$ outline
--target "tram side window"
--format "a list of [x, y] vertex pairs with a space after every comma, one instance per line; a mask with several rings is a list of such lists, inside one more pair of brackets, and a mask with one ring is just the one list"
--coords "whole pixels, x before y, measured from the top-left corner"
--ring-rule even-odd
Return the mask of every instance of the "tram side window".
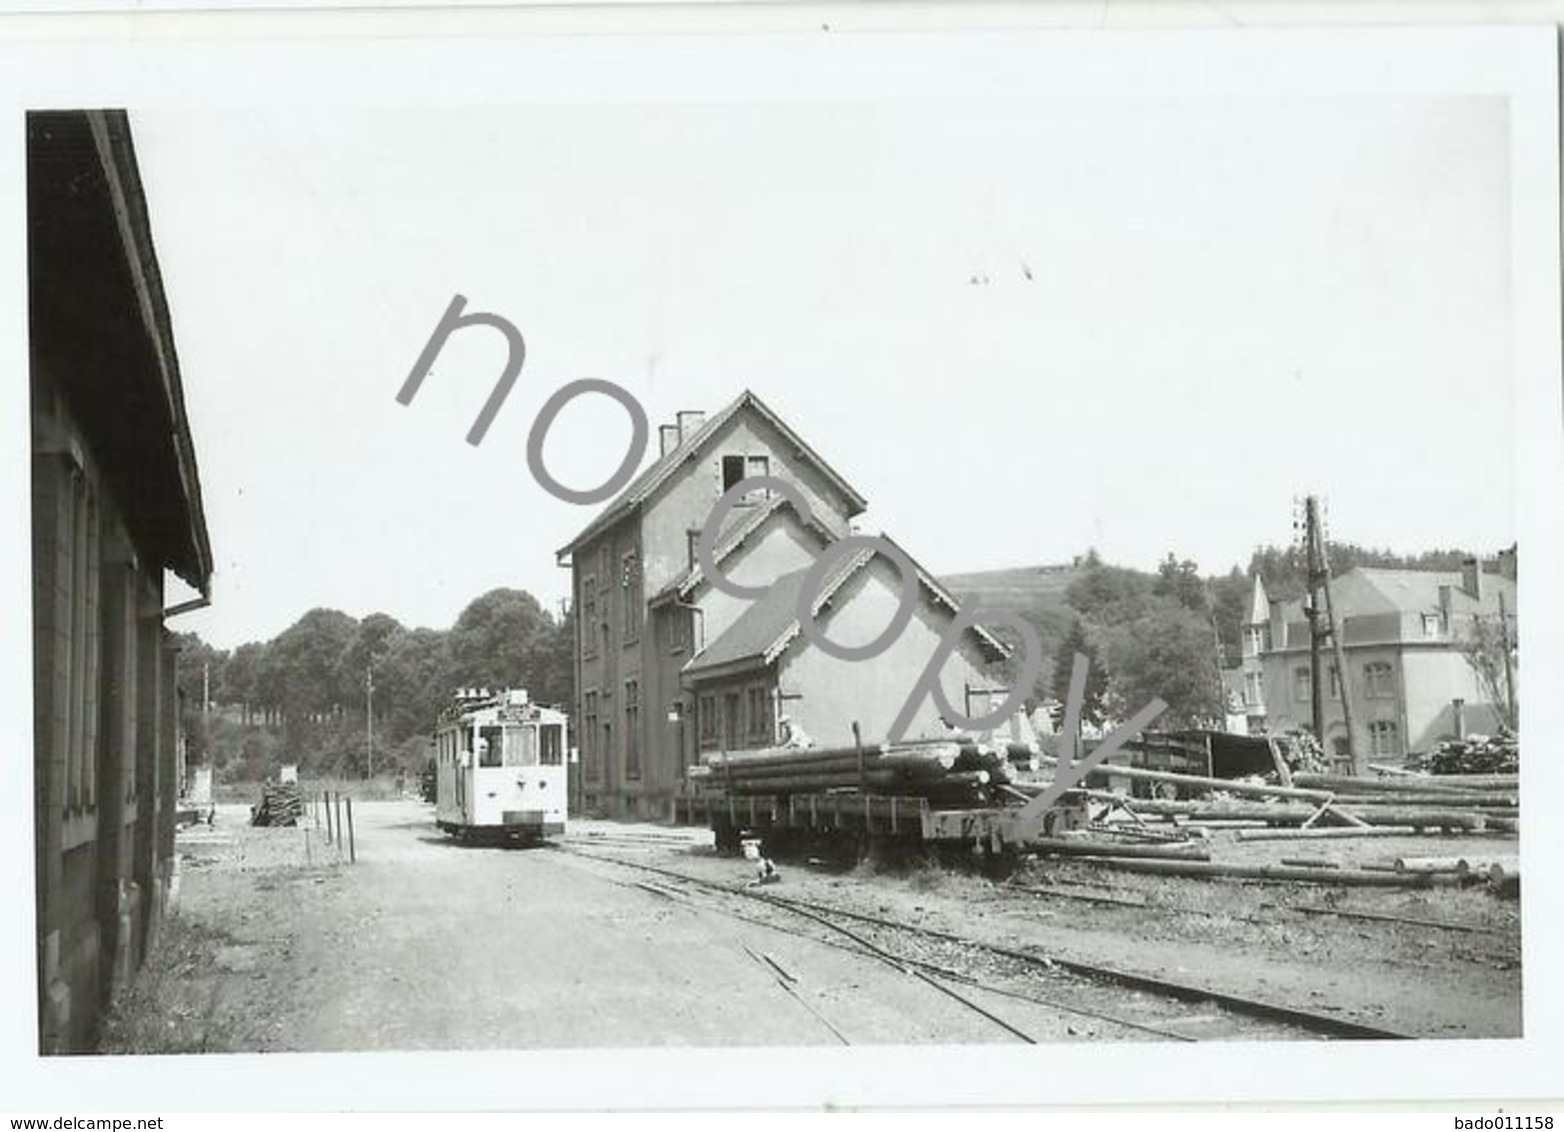
[[540, 764], [547, 766], [557, 766], [562, 764], [563, 743], [562, 738], [563, 728], [559, 723], [540, 726]]
[[479, 767], [497, 767], [502, 765], [504, 748], [503, 737], [504, 728], [497, 726], [489, 726], [480, 728], [480, 750]]

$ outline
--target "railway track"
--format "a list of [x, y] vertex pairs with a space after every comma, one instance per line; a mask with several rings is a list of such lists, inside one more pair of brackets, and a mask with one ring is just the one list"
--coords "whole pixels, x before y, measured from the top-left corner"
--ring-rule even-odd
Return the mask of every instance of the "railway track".
[[[647, 890], [699, 909], [858, 952], [912, 974], [1026, 1042], [1035, 1039], [972, 997], [1009, 999], [1088, 1019], [1130, 1034], [1179, 1041], [1249, 1038], [1403, 1039], [1412, 1036], [1347, 1019], [1131, 971], [994, 944], [937, 929], [702, 878], [662, 866], [578, 847], [558, 845], [554, 848], [578, 858], [659, 877], [668, 882]], [[1206, 1007], [1206, 1013], [1191, 1013], [1193, 1003]]]

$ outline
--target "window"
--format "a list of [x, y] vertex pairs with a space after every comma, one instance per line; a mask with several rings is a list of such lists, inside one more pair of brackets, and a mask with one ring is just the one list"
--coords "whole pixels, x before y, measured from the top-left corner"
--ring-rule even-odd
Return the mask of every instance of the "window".
[[621, 558], [620, 584], [622, 603], [622, 618], [623, 638], [627, 644], [638, 638], [643, 615], [640, 572], [637, 553], [629, 552]]
[[545, 766], [560, 766], [563, 761], [563, 727], [559, 724], [545, 724], [538, 729], [539, 743], [539, 764]]
[[1423, 634], [1426, 639], [1435, 639], [1439, 637], [1441, 628], [1441, 616], [1436, 613], [1426, 613], [1422, 615]]
[[1341, 690], [1339, 672], [1334, 663], [1329, 666], [1329, 698], [1336, 700], [1341, 699]]
[[585, 777], [595, 781], [601, 777], [600, 751], [598, 745], [598, 693], [594, 690], [585, 692], [583, 696], [583, 724], [581, 734], [583, 772]]
[[589, 658], [596, 655], [598, 615], [596, 575], [587, 575], [583, 580], [580, 604], [580, 617], [582, 652], [583, 658]]
[[687, 569], [693, 570], [696, 564], [696, 547], [701, 534], [701, 530], [695, 529], [686, 530], [687, 548]]
[[677, 654], [685, 652], [689, 646], [691, 611], [675, 605], [667, 608], [668, 641], [670, 654]]
[[1262, 649], [1261, 627], [1253, 626], [1248, 629], [1246, 633], [1247, 655], [1258, 656]]
[[702, 750], [716, 748], [718, 740], [718, 716], [715, 696], [707, 694], [699, 697], [697, 706], [699, 745]]
[[485, 726], [480, 729], [478, 751], [478, 766], [483, 767], [498, 767], [502, 765], [504, 748], [503, 735], [504, 729], [498, 726]]
[[[770, 463], [768, 455], [729, 454], [721, 457], [720, 462], [722, 488], [721, 493], [725, 494], [745, 479], [770, 475]], [[746, 492], [741, 501], [750, 502], [765, 498], [769, 493], [763, 487]]]
[[1312, 697], [1312, 680], [1310, 667], [1300, 666], [1293, 670], [1294, 699], [1298, 701], [1310, 701]]
[[505, 731], [504, 758], [504, 766], [533, 766], [537, 764], [537, 736], [536, 729], [532, 727], [507, 727]]
[[611, 547], [606, 541], [599, 549], [598, 577], [605, 588], [608, 586], [611, 573]]
[[625, 776], [629, 779], [637, 779], [641, 777], [639, 716], [640, 712], [639, 693], [639, 685], [637, 680], [626, 680], [624, 684], [625, 740]]
[[[74, 467], [56, 481], [65, 497], [65, 517], [58, 532], [58, 549], [63, 553], [56, 585], [66, 595], [55, 639], [65, 662], [57, 669], [65, 675], [60, 701], [65, 725], [65, 787], [63, 800], [66, 811], [90, 810], [96, 807], [97, 773], [96, 752], [99, 740], [100, 630], [99, 521], [97, 503], [84, 472]], [[153, 665], [159, 664], [159, 650], [154, 637], [153, 651], [143, 662]]]
[[1393, 721], [1378, 720], [1370, 723], [1369, 730], [1371, 753], [1376, 756], [1400, 755], [1399, 732], [1398, 725]]
[[771, 699], [768, 689], [762, 685], [754, 685], [747, 690], [746, 716], [747, 720], [747, 736], [751, 743], [769, 747], [774, 740], [774, 727], [772, 722]]
[[1245, 698], [1246, 706], [1252, 709], [1260, 707], [1263, 703], [1262, 680], [1261, 674], [1257, 672], [1250, 672], [1245, 674]]
[[1395, 695], [1392, 665], [1387, 662], [1379, 661], [1369, 663], [1364, 666], [1365, 686], [1365, 697], [1373, 699], [1394, 699]]
[[742, 697], [738, 691], [723, 694], [723, 720], [722, 733], [723, 749], [730, 751], [743, 748], [742, 714]]

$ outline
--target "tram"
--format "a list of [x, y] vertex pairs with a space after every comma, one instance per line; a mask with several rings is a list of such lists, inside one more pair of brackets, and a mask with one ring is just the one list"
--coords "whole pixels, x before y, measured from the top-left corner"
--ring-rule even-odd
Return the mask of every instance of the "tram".
[[435, 732], [436, 786], [436, 822], [439, 829], [462, 840], [534, 841], [565, 832], [567, 804], [567, 771], [565, 755], [567, 716], [560, 710], [533, 704], [524, 690], [461, 689], [442, 713]]

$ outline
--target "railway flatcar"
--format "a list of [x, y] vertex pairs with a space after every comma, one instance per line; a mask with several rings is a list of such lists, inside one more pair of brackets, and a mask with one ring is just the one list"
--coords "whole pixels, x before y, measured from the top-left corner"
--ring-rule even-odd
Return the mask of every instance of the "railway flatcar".
[[435, 732], [436, 762], [436, 824], [441, 830], [464, 841], [535, 842], [564, 832], [567, 816], [567, 772], [565, 754], [567, 716], [562, 711], [532, 703], [524, 690], [462, 689], [442, 714]]

